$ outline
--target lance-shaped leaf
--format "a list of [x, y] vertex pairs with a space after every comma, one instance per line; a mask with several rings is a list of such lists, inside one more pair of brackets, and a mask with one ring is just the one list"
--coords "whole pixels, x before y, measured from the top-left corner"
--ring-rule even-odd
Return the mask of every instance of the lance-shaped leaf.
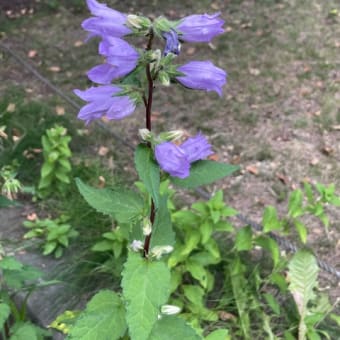
[[201, 160], [193, 163], [190, 170], [190, 174], [187, 178], [181, 179], [177, 177], [171, 177], [171, 181], [177, 186], [185, 188], [195, 188], [200, 186], [209, 184], [213, 182], [222, 178], [230, 175], [236, 171], [240, 168], [238, 166], [207, 160]]
[[72, 328], [69, 335], [68, 340], [99, 340], [108, 339], [112, 340], [119, 339], [125, 334], [127, 328], [125, 318], [125, 311], [124, 306], [120, 298], [115, 292], [104, 290], [96, 294], [87, 305], [85, 311], [81, 314]]
[[127, 312], [126, 317], [129, 329], [130, 339], [139, 340], [146, 340], [148, 339], [152, 329], [157, 321], [161, 305], [166, 303], [170, 294], [170, 272], [165, 263], [158, 261], [151, 261], [141, 257], [138, 253], [131, 253], [129, 255], [123, 271], [123, 278], [122, 282], [123, 294], [127, 304], [126, 308]]
[[159, 205], [160, 177], [160, 171], [159, 167], [154, 160], [152, 150], [144, 144], [140, 144], [136, 149], [135, 154], [135, 165], [139, 176], [154, 201], [155, 206], [158, 207]]
[[137, 193], [131, 190], [123, 189], [119, 191], [115, 191], [108, 189], [100, 189], [94, 188], [83, 183], [80, 179], [76, 179], [76, 183], [81, 194], [90, 206], [97, 210], [97, 211], [111, 216], [121, 223], [125, 223], [130, 221], [142, 214], [143, 206], [143, 200]]
[[156, 215], [154, 224], [152, 228], [151, 247], [157, 246], [174, 245], [175, 241], [175, 235], [173, 231], [170, 213], [167, 206], [167, 196], [163, 195], [160, 199], [160, 203], [156, 211]]

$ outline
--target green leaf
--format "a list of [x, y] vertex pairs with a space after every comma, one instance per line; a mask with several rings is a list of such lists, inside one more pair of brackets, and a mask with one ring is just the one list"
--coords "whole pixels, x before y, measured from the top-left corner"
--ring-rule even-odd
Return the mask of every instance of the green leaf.
[[11, 256], [7, 256], [1, 259], [0, 260], [0, 268], [6, 270], [16, 270], [14, 271], [20, 270], [23, 268], [23, 264], [19, 261], [15, 259], [16, 258]]
[[298, 220], [294, 220], [294, 224], [300, 238], [301, 242], [305, 244], [307, 241], [307, 236], [308, 234], [306, 226], [300, 221]]
[[266, 233], [274, 230], [278, 230], [282, 229], [282, 223], [278, 218], [276, 208], [272, 206], [266, 206], [263, 215], [263, 222], [262, 220], [263, 226], [263, 231]]
[[152, 248], [155, 246], [174, 245], [175, 241], [175, 234], [172, 228], [171, 216], [167, 206], [167, 196], [161, 196], [159, 201], [159, 205], [156, 211], [155, 222], [154, 222], [150, 246]]
[[53, 241], [52, 242], [48, 242], [44, 245], [43, 249], [44, 247], [43, 255], [48, 255], [52, 253], [56, 248], [57, 246], [57, 242]]
[[185, 264], [185, 268], [192, 276], [194, 278], [199, 281], [203, 288], [207, 289], [207, 272], [205, 268], [198, 263], [190, 260], [188, 260]]
[[44, 336], [50, 335], [48, 334], [50, 333], [34, 325], [29, 322], [25, 322], [23, 323], [19, 323], [15, 324], [13, 329], [12, 332], [13, 332], [10, 338], [10, 340], [40, 340], [44, 338]]
[[159, 205], [160, 196], [159, 198], [160, 185], [160, 171], [159, 167], [156, 163], [153, 158], [153, 154], [151, 148], [144, 144], [139, 144], [136, 149], [135, 154], [135, 165], [140, 179], [141, 179], [152, 198], [153, 198], [156, 209]]
[[204, 244], [209, 241], [213, 232], [213, 226], [211, 222], [207, 221], [200, 226], [201, 238], [201, 243]]
[[289, 289], [293, 296], [300, 316], [299, 331], [299, 339], [304, 339], [307, 331], [307, 327], [305, 323], [305, 318], [308, 312], [307, 306], [308, 302], [314, 298], [314, 293], [313, 291], [317, 284], [317, 278], [319, 269], [315, 258], [308, 250], [299, 250], [292, 258], [288, 266], [289, 269], [288, 276], [290, 282]]
[[60, 180], [62, 182], [68, 184], [70, 183], [70, 178], [64, 173], [58, 170], [58, 171], [55, 172], [55, 174], [56, 178]]
[[91, 249], [93, 251], [97, 252], [112, 251], [113, 242], [108, 240], [104, 240], [96, 243], [94, 245]]
[[148, 339], [149, 340], [171, 340], [175, 339], [192, 340], [198, 340], [202, 339], [195, 331], [191, 326], [186, 323], [183, 319], [175, 316], [162, 316], [162, 318], [156, 322]]
[[64, 168], [66, 170], [64, 171], [70, 172], [71, 170], [71, 165], [68, 159], [66, 159], [60, 158], [58, 161], [60, 166]]
[[230, 340], [231, 338], [227, 329], [219, 329], [217, 330], [216, 330], [211, 333], [206, 337], [205, 336], [205, 340]]
[[54, 164], [52, 163], [53, 164], [46, 162], [45, 162], [42, 167], [41, 170], [41, 176], [44, 177], [45, 177], [52, 173], [54, 169]]
[[279, 316], [280, 314], [280, 305], [276, 299], [272, 294], [268, 293], [264, 293], [263, 295], [267, 303], [271, 308], [275, 314]]
[[295, 218], [303, 214], [303, 210], [302, 206], [303, 200], [303, 195], [301, 190], [294, 190], [291, 194], [289, 198], [288, 209], [288, 215], [294, 218]]
[[143, 208], [143, 200], [138, 194], [130, 190], [114, 191], [107, 189], [97, 189], [84, 184], [80, 179], [76, 179], [76, 183], [81, 194], [90, 206], [100, 212], [114, 217], [118, 222], [123, 223], [128, 222], [142, 214]]
[[208, 160], [201, 160], [193, 164], [190, 170], [190, 174], [186, 179], [182, 179], [175, 177], [170, 177], [171, 181], [176, 185], [180, 187], [187, 188], [195, 188], [204, 185], [209, 184], [226, 176], [230, 175], [236, 171], [239, 170], [239, 166], [231, 165]]
[[255, 239], [255, 243], [264, 249], [265, 249], [271, 253], [272, 258], [274, 265], [275, 266], [277, 266], [279, 264], [280, 256], [280, 249], [276, 241], [273, 239], [264, 235], [261, 235]]
[[193, 285], [182, 285], [182, 287], [185, 296], [191, 303], [199, 305], [203, 307], [203, 303], [204, 291], [201, 287]]
[[10, 306], [5, 303], [0, 303], [0, 329], [2, 329], [9, 316], [11, 311], [10, 310]]
[[252, 230], [250, 226], [248, 226], [241, 228], [236, 235], [235, 246], [238, 251], [247, 251], [251, 249], [252, 249]]
[[106, 290], [102, 290], [93, 297], [88, 304], [84, 312], [80, 315], [75, 324], [71, 329], [68, 339], [71, 340], [111, 340], [120, 339], [125, 334], [127, 327], [125, 319], [125, 313], [124, 306], [119, 296], [114, 292]]
[[127, 313], [126, 317], [129, 328], [130, 337], [135, 340], [147, 340], [158, 318], [160, 307], [167, 302], [170, 294], [170, 272], [165, 263], [158, 261], [153, 261], [143, 258], [137, 253], [130, 252], [122, 274], [123, 276], [122, 282], [123, 294], [127, 304]]

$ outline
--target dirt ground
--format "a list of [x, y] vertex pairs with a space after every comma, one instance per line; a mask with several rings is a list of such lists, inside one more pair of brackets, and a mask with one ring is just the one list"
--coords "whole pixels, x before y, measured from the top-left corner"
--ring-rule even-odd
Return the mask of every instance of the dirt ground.
[[[275, 205], [283, 215], [286, 210], [287, 196], [292, 189], [300, 187], [303, 181], [326, 184], [335, 183], [340, 195], [340, 8], [337, 0], [247, 0], [185, 1], [143, 0], [139, 1], [105, 1], [118, 10], [131, 13], [140, 12], [150, 17], [163, 14], [173, 19], [194, 13], [221, 11], [223, 17], [226, 21], [226, 33], [209, 45], [189, 44], [183, 46], [179, 63], [191, 60], [210, 60], [228, 72], [228, 84], [224, 90], [224, 95], [221, 100], [215, 94], [189, 91], [181, 88], [156, 88], [154, 107], [154, 127], [155, 131], [183, 128], [193, 135], [199, 130], [208, 135], [219, 160], [241, 165], [241, 171], [238, 175], [219, 182], [209, 188], [210, 192], [220, 188], [224, 189], [226, 202], [259, 223], [265, 205]], [[84, 89], [89, 85], [84, 72], [101, 61], [96, 54], [96, 42], [83, 43], [86, 34], [80, 28], [81, 21], [88, 16], [87, 12], [77, 14], [61, 6], [57, 12], [27, 14], [24, 19], [0, 22], [1, 42], [25, 58], [45, 76], [71, 96], [74, 88]], [[309, 230], [308, 244], [319, 256], [340, 270], [340, 211], [331, 211], [332, 221], [328, 238], [323, 227], [313, 219], [308, 226]], [[10, 85], [22, 85], [26, 90], [28, 98], [45, 98], [55, 94], [4, 52], [0, 50], [1, 61], [0, 72], [0, 95]], [[132, 117], [120, 122], [109, 123], [110, 128], [132, 144], [138, 144], [137, 129], [143, 126], [143, 110], [137, 110]], [[115, 163], [129, 175], [135, 176], [129, 164], [133, 155], [118, 143], [107, 139], [106, 146], [110, 148]], [[325, 275], [325, 284], [333, 287], [332, 296], [338, 296], [337, 281]], [[27, 1], [2, 1], [0, 11], [7, 10], [6, 5], [17, 3], [19, 7]], [[60, 99], [69, 114], [75, 115], [75, 111]]]

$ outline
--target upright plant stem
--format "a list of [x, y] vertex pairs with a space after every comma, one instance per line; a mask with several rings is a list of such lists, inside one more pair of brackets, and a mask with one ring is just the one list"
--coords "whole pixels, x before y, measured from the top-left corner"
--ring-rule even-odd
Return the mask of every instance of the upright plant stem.
[[[146, 64], [146, 73], [148, 84], [148, 96], [145, 101], [146, 111], [146, 128], [151, 132], [152, 125], [151, 120], [152, 106], [153, 96], [154, 82], [152, 77], [150, 63]], [[144, 257], [147, 257], [149, 253], [150, 243], [152, 233], [151, 233], [145, 237], [144, 245], [143, 249]], [[151, 225], [155, 224], [154, 223], [155, 215], [155, 208], [153, 200], [151, 198], [150, 219]], [[151, 50], [154, 34], [152, 28], [149, 33], [149, 39], [147, 45], [146, 50]], [[151, 145], [148, 146], [151, 147]]]

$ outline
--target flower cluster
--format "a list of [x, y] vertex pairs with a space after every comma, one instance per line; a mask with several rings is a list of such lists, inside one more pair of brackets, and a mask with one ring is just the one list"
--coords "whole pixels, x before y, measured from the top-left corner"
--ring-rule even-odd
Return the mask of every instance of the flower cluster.
[[[86, 0], [87, 6], [93, 16], [83, 21], [82, 26], [88, 33], [88, 39], [95, 37], [100, 37], [98, 53], [105, 58], [105, 62], [90, 69], [87, 74], [88, 78], [97, 85], [83, 91], [76, 89], [74, 93], [88, 103], [79, 111], [78, 118], [84, 120], [87, 124], [94, 120], [103, 118], [117, 120], [124, 118], [132, 114], [139, 103], [143, 101], [147, 108], [147, 100], [148, 96], [146, 82], [159, 82], [164, 85], [169, 85], [171, 81], [176, 82], [187, 88], [198, 90], [213, 91], [222, 97], [222, 88], [226, 82], [226, 72], [214, 65], [209, 61], [192, 61], [182, 65], [173, 64], [176, 56], [180, 54], [181, 43], [192, 42], [209, 42], [224, 31], [222, 27], [224, 22], [220, 17], [220, 13], [188, 16], [178, 21], [170, 21], [163, 17], [159, 17], [152, 22], [147, 18], [141, 16], [124, 14], [94, 0]], [[168, 141], [155, 146], [155, 156], [162, 169], [174, 176], [182, 178], [189, 176], [190, 164], [211, 154], [210, 146], [204, 137], [199, 134], [195, 137], [190, 138], [179, 147]], [[131, 36], [146, 36], [149, 40], [147, 50], [137, 49], [124, 39]], [[165, 44], [163, 53], [159, 50], [152, 50], [152, 43], [153, 37], [159, 37]], [[142, 71], [149, 67], [149, 72], [142, 75]]]

